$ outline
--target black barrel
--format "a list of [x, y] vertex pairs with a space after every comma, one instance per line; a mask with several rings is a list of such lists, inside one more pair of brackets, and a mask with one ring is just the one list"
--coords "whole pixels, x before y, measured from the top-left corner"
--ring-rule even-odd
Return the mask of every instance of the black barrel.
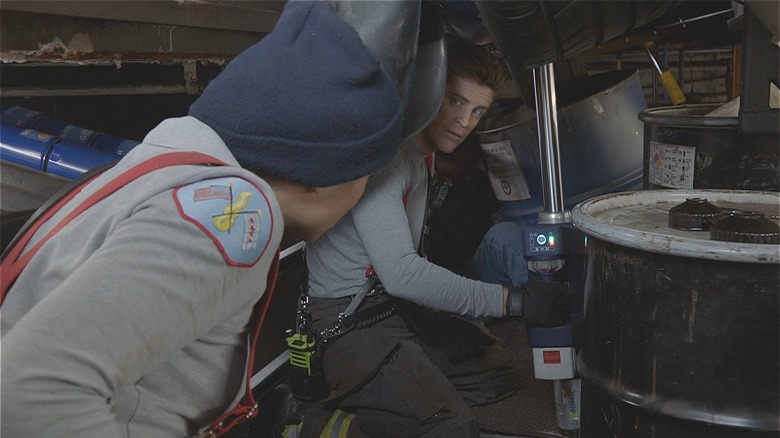
[[716, 104], [697, 104], [647, 109], [639, 113], [639, 119], [644, 122], [644, 170], [643, 185], [645, 189], [668, 188], [695, 189], [732, 189], [780, 191], [780, 149], [777, 135], [746, 135], [739, 131], [738, 117], [706, 115], [720, 106]]
[[704, 198], [721, 208], [761, 212], [777, 221], [780, 197], [777, 193], [724, 190], [651, 190], [599, 196], [577, 205], [572, 212], [574, 223], [588, 235], [588, 272], [584, 342], [576, 364], [583, 381], [581, 431], [582, 438], [627, 437], [743, 438], [777, 437], [780, 432], [780, 356], [780, 247], [775, 244], [739, 243], [710, 240], [710, 232], [677, 230], [667, 227], [668, 210], [690, 198]]

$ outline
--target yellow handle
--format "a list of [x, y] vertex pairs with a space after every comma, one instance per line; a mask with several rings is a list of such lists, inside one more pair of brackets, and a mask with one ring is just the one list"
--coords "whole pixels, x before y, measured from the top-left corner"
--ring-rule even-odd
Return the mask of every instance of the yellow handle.
[[667, 92], [673, 105], [678, 105], [682, 104], [686, 102], [686, 98], [683, 92], [671, 72], [668, 70], [659, 76], [661, 84]]

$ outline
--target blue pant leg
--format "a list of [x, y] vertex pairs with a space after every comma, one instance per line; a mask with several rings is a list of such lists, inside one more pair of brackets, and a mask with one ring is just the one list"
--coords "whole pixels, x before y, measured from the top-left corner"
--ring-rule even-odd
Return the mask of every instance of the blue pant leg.
[[466, 267], [466, 275], [474, 279], [486, 282], [501, 284], [507, 286], [520, 286], [528, 280], [528, 268], [523, 252], [523, 226], [513, 222], [501, 222], [492, 226], [485, 235], [477, 250]]

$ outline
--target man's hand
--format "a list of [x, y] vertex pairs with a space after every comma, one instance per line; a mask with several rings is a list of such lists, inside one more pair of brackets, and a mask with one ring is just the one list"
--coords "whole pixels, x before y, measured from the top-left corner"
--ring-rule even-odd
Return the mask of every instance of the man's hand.
[[509, 288], [507, 303], [507, 316], [519, 318], [529, 325], [544, 327], [560, 326], [564, 323], [569, 313], [570, 307], [570, 297], [568, 287], [564, 284], [556, 281], [546, 282], [531, 279], [521, 286]]

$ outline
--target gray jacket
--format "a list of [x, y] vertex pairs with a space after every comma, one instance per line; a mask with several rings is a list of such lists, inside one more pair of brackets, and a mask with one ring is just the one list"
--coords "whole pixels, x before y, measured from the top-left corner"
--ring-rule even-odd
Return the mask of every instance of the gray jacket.
[[365, 273], [368, 266], [372, 265], [389, 294], [429, 308], [478, 317], [503, 317], [503, 299], [502, 286], [471, 280], [429, 262], [416, 252], [421, 237], [427, 190], [426, 159], [409, 140], [402, 144], [398, 153], [390, 164], [369, 178], [365, 193], [355, 207], [324, 235], [308, 245], [309, 295], [319, 298], [337, 298], [356, 294], [365, 281]]
[[[240, 167], [216, 133], [193, 117], [164, 120], [136, 148], [70, 202], [36, 234], [32, 244], [80, 200], [129, 167], [152, 156], [176, 150], [200, 151], [233, 165], [218, 167], [190, 165], [157, 170], [132, 182], [89, 209], [47, 242], [22, 272], [8, 294], [2, 308], [2, 437], [149, 437], [194, 435], [241, 397], [245, 375], [247, 325], [254, 305], [264, 293], [268, 269], [282, 237], [283, 223], [280, 208], [268, 184]], [[261, 232], [245, 227], [248, 215], [236, 215], [233, 222], [222, 223], [223, 233], [210, 228], [210, 218], [219, 216], [242, 191]], [[231, 231], [245, 246], [227, 240]]]

